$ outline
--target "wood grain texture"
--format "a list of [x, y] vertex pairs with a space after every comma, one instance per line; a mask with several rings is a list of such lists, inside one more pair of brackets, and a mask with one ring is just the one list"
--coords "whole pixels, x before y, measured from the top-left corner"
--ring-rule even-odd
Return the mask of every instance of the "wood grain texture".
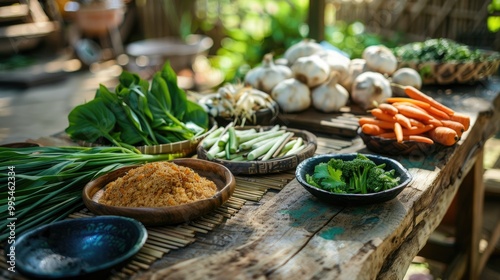
[[[207, 244], [194, 246], [190, 250], [176, 252], [178, 258], [164, 262], [160, 261], [147, 272], [137, 275], [134, 279], [353, 279], [402, 279], [413, 258], [425, 245], [430, 235], [442, 220], [461, 184], [471, 171], [482, 150], [482, 143], [496, 131], [500, 122], [498, 116], [500, 101], [497, 91], [481, 91], [482, 97], [475, 91], [447, 100], [470, 115], [473, 124], [457, 145], [437, 151], [416, 152], [405, 156], [393, 156], [409, 170], [414, 179], [407, 188], [394, 199], [385, 203], [358, 207], [343, 207], [326, 204], [318, 200], [299, 185], [295, 179], [278, 192], [270, 192], [258, 203], [244, 206], [238, 214], [224, 225], [207, 235]], [[483, 98], [487, 101], [463, 103], [463, 100]], [[317, 143], [329, 143], [329, 139], [320, 136]], [[355, 146], [355, 151], [368, 152], [364, 146]], [[353, 152], [353, 145], [340, 152]]]

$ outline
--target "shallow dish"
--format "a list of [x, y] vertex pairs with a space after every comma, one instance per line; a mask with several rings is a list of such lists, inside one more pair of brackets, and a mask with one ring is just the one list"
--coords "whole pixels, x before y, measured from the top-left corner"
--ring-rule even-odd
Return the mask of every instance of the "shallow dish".
[[[82, 218], [59, 221], [39, 227], [21, 234], [16, 240], [15, 247], [16, 267], [22, 274], [32, 278], [57, 279], [100, 279], [109, 276], [113, 269], [117, 269], [126, 264], [142, 247], [146, 241], [148, 235], [144, 226], [139, 222], [130, 218], [114, 216], [98, 216], [89, 218]], [[9, 248], [5, 248], [8, 253]]]
[[377, 155], [363, 154], [378, 165], [386, 162], [386, 170], [395, 169], [395, 176], [400, 177], [400, 184], [397, 186], [391, 189], [375, 193], [363, 194], [346, 194], [334, 193], [323, 190], [308, 184], [306, 180], [306, 174], [312, 174], [316, 165], [320, 163], [327, 162], [331, 159], [334, 158], [345, 160], [351, 160], [355, 158], [357, 154], [355, 153], [348, 154], [330, 154], [318, 155], [305, 160], [298, 165], [296, 171], [296, 179], [304, 188], [319, 199], [326, 202], [337, 205], [349, 206], [371, 204], [385, 202], [393, 199], [409, 184], [412, 179], [411, 174], [398, 162], [389, 158]]
[[232, 173], [224, 166], [214, 162], [191, 158], [172, 159], [175, 164], [191, 168], [201, 176], [213, 181], [216, 184], [218, 191], [213, 197], [181, 205], [162, 207], [121, 207], [105, 205], [98, 202], [103, 193], [106, 184], [126, 174], [128, 170], [140, 166], [134, 165], [121, 168], [104, 175], [88, 183], [84, 188], [82, 196], [84, 203], [91, 212], [101, 215], [116, 215], [130, 217], [135, 219], [146, 225], [159, 225], [176, 224], [189, 221], [208, 213], [220, 206], [227, 201], [234, 191], [235, 185], [235, 179]]
[[[307, 131], [294, 129], [286, 129], [286, 131], [293, 132], [295, 136], [301, 136], [306, 144], [306, 147], [296, 154], [282, 157], [274, 158], [270, 160], [264, 161], [255, 160], [251, 161], [234, 161], [218, 159], [212, 159], [211, 161], [224, 165], [234, 174], [261, 174], [276, 173], [295, 168], [302, 161], [314, 155], [317, 148], [317, 139], [315, 135]], [[198, 145], [197, 152], [198, 158], [208, 160], [207, 151], [202, 145]], [[244, 129], [255, 128], [259, 129], [262, 128], [266, 130], [271, 128], [271, 126], [265, 127], [253, 126], [246, 127], [245, 125]]]

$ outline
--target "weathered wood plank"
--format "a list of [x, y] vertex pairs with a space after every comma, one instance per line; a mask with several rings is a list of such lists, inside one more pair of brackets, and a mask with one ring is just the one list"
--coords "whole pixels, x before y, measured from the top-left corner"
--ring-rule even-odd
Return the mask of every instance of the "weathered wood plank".
[[[296, 180], [291, 181], [281, 190], [272, 190], [265, 194], [261, 201], [246, 205], [231, 219], [191, 245], [189, 249], [170, 253], [160, 261], [152, 265], [148, 272], [138, 275], [136, 279], [197, 279], [401, 279], [413, 258], [425, 245], [430, 235], [441, 222], [461, 184], [473, 167], [480, 154], [484, 141], [498, 129], [500, 101], [497, 90], [493, 89], [483, 96], [474, 91], [470, 96], [457, 91], [458, 98], [442, 95], [434, 97], [472, 115], [472, 128], [456, 146], [428, 154], [416, 153], [407, 157], [395, 157], [408, 168], [414, 179], [406, 189], [394, 200], [381, 204], [358, 207], [338, 207], [321, 202], [312, 196], [300, 186]], [[346, 149], [341, 152], [354, 151], [369, 152], [362, 146]], [[480, 98], [486, 98], [480, 103]]]

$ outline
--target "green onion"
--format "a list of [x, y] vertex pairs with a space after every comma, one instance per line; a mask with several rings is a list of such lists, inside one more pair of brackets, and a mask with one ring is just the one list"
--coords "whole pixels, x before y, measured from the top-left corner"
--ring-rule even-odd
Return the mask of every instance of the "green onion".
[[[69, 147], [30, 147], [18, 149], [0, 147], [0, 242], [5, 242], [11, 233], [8, 224], [15, 220], [15, 233], [19, 234], [28, 229], [66, 218], [68, 214], [84, 207], [81, 197], [83, 188], [88, 182], [99, 176], [117, 169], [126, 165], [174, 159], [173, 155], [165, 154], [152, 155], [136, 153], [128, 149], [120, 147]], [[9, 182], [14, 182], [14, 193], [9, 188]]]

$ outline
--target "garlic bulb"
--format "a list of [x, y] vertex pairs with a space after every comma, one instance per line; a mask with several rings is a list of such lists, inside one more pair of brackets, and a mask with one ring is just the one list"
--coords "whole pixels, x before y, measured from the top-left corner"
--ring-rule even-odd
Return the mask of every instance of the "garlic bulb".
[[339, 79], [338, 82], [341, 85], [350, 92], [352, 91], [352, 85], [357, 76], [362, 73], [368, 71], [366, 64], [366, 61], [363, 59], [357, 58], [351, 60], [348, 69], [347, 76], [345, 76]]
[[[414, 68], [404, 67], [395, 71], [392, 76], [391, 81], [395, 84], [403, 86], [412, 86], [418, 89], [422, 88], [422, 79], [418, 72]], [[407, 97], [406, 93], [405, 93], [403, 88], [399, 86], [393, 86], [392, 88], [393, 92], [393, 96], [403, 97]]]
[[266, 54], [264, 58], [261, 66], [258, 66], [250, 70], [245, 76], [244, 80], [245, 84], [249, 85], [253, 87], [269, 94], [274, 86], [280, 82], [284, 80], [292, 77], [292, 73], [291, 69], [287, 66], [281, 65], [276, 65], [273, 61], [273, 54]]
[[420, 75], [415, 69], [407, 67], [403, 67], [395, 71], [392, 76], [392, 82], [400, 85], [407, 86], [412, 86], [418, 89], [421, 89], [422, 85], [422, 79]]
[[321, 85], [312, 90], [311, 96], [312, 102], [313, 107], [325, 113], [336, 112], [340, 110], [340, 108], [346, 106], [349, 99], [349, 94], [347, 90], [338, 83], [336, 78], [331, 78], [328, 82]]
[[397, 59], [393, 52], [390, 49], [383, 45], [374, 45], [365, 48], [362, 54], [362, 58], [365, 59], [369, 70], [377, 72], [384, 74], [391, 75], [396, 71], [397, 67]]
[[330, 67], [330, 74], [331, 76], [335, 75], [339, 81], [344, 79], [347, 77], [351, 59], [343, 55], [336, 51], [330, 50], [326, 50], [318, 54]]
[[384, 77], [381, 73], [369, 71], [359, 74], [354, 81], [351, 94], [351, 98], [353, 102], [354, 102], [364, 109], [368, 109], [375, 108], [379, 104], [383, 102], [388, 98], [392, 96], [392, 91], [390, 83], [388, 79]]
[[292, 72], [294, 77], [305, 84], [309, 87], [312, 88], [326, 82], [330, 75], [330, 66], [318, 55], [312, 55], [310, 56], [302, 57], [297, 59], [291, 67]]
[[271, 93], [271, 97], [278, 103], [279, 107], [283, 112], [288, 113], [297, 112], [302, 111], [310, 107], [311, 103], [311, 95], [309, 87], [295, 78], [291, 78], [283, 81], [277, 84], [273, 89]]
[[307, 39], [307, 38], [291, 46], [286, 50], [284, 54], [284, 58], [288, 61], [289, 65], [292, 65], [298, 58], [308, 56], [319, 53], [320, 52], [324, 50], [322, 46], [312, 39]]

